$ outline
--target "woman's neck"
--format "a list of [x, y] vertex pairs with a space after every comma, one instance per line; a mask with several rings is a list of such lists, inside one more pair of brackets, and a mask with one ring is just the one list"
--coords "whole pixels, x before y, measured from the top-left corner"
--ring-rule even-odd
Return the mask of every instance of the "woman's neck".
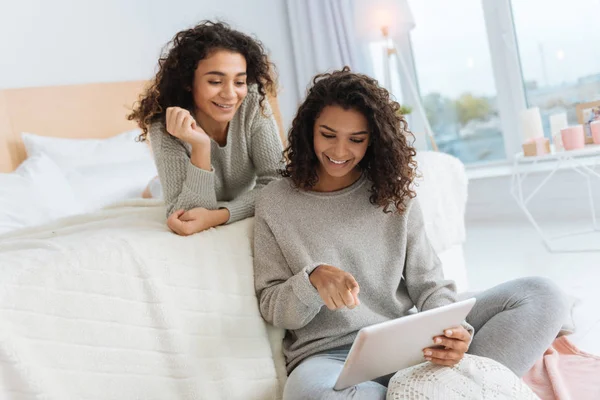
[[196, 121], [205, 132], [205, 133], [222, 147], [227, 144], [227, 132], [229, 124], [229, 121], [225, 122], [218, 122], [201, 112], [197, 112], [195, 117]]
[[332, 192], [336, 191], [341, 190], [350, 186], [360, 179], [362, 172], [358, 167], [349, 172], [346, 176], [340, 177], [333, 177], [320, 169], [317, 174], [318, 174], [318, 181], [316, 185], [312, 188], [313, 191], [320, 192]]

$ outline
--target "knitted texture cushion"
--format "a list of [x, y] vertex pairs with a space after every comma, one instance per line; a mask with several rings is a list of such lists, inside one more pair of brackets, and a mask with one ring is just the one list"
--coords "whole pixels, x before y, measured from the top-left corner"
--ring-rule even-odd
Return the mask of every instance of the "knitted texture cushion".
[[453, 367], [440, 366], [427, 362], [399, 371], [392, 378], [389, 383], [387, 395], [387, 400], [455, 399], [481, 400], [492, 399], [522, 399], [526, 400], [538, 398], [528, 386], [511, 371], [500, 363], [490, 359], [466, 354], [460, 363]]

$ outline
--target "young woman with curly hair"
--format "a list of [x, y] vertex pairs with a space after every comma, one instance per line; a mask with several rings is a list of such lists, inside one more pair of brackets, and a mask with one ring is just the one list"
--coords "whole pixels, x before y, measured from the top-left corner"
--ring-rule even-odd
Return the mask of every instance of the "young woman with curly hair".
[[[411, 186], [415, 175], [415, 152], [407, 139], [407, 123], [397, 112], [399, 105], [371, 78], [344, 70], [317, 76], [294, 120], [288, 137], [287, 164], [282, 174], [286, 178], [272, 183], [261, 192], [256, 209], [254, 246], [255, 284], [261, 312], [266, 321], [286, 330], [284, 348], [289, 376], [284, 393], [284, 399], [385, 399], [389, 376], [334, 392], [333, 387], [357, 332], [364, 327], [404, 316], [414, 307], [422, 311], [456, 302], [455, 283], [444, 279], [441, 265], [427, 238], [420, 207]], [[466, 352], [491, 358], [505, 365], [518, 375], [523, 375], [544, 352], [558, 333], [565, 314], [565, 305], [557, 288], [549, 281], [537, 278], [525, 278], [497, 286], [477, 296], [477, 303], [462, 326], [449, 327], [444, 335], [432, 338], [431, 348], [423, 349], [426, 359], [443, 366], [457, 364]]]
[[177, 33], [171, 43], [167, 52], [160, 58], [158, 73], [128, 119], [137, 121], [142, 130], [141, 140], [150, 139], [167, 207], [168, 225], [175, 233], [187, 235], [229, 222], [233, 222], [253, 216], [256, 193], [268, 183], [277, 178], [283, 149], [275, 120], [266, 96], [275, 92], [273, 69], [260, 42], [223, 24], [206, 21], [194, 27]]

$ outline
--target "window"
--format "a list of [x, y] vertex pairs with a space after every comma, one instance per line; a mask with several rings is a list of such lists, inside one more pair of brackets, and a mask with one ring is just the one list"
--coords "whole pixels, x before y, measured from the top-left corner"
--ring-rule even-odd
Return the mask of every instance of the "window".
[[422, 100], [439, 149], [457, 157], [466, 163], [472, 163], [506, 159], [506, 155], [496, 98], [497, 94], [492, 67], [485, 23], [481, 0], [464, 0], [460, 2], [449, 2], [445, 0], [409, 0], [416, 26], [410, 33], [415, 67]]
[[600, 100], [600, 33], [599, 17], [600, 13], [600, 0], [575, 0], [550, 2], [546, 0], [512, 0], [513, 18], [517, 37], [527, 101], [529, 107], [540, 107], [545, 134], [550, 139], [549, 116], [566, 111], [569, 124], [578, 124], [575, 107], [577, 103]]
[[386, 77], [386, 71], [389, 67], [389, 79], [391, 82], [391, 88], [387, 87], [396, 102], [403, 104], [400, 77], [398, 69], [397, 61], [395, 57], [389, 57], [386, 55], [389, 44], [384, 40], [383, 40], [370, 43], [369, 48], [374, 76], [379, 80], [380, 84], [385, 84], [385, 86], [390, 86]]
[[[576, 104], [600, 100], [600, 57], [597, 49], [600, 39], [598, 20], [600, 13], [600, 0], [573, 0], [567, 3], [557, 1], [533, 0], [463, 0], [459, 2], [448, 2], [444, 0], [407, 0], [416, 26], [407, 35], [396, 39], [400, 44], [400, 53], [414, 76], [420, 98], [439, 149], [457, 157], [467, 164], [476, 165], [493, 161], [506, 162], [522, 151], [520, 115], [527, 107], [540, 107], [546, 137], [550, 137], [550, 115], [566, 112], [569, 124], [578, 124]], [[408, 106], [414, 106], [417, 100], [411, 91], [407, 91], [407, 78], [391, 67], [392, 92], [397, 98], [402, 94]], [[371, 43], [371, 55], [374, 62], [374, 72], [377, 79], [384, 80], [382, 43]], [[407, 120], [415, 133], [423, 132], [425, 125], [421, 114], [413, 112]]]

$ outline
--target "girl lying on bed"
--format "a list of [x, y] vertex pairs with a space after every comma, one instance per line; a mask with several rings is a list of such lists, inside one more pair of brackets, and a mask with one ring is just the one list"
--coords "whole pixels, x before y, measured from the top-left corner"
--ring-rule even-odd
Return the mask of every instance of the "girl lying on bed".
[[[443, 278], [442, 267], [427, 238], [420, 207], [412, 187], [415, 170], [415, 151], [407, 141], [407, 123], [398, 113], [399, 105], [371, 78], [344, 70], [317, 76], [293, 122], [286, 151], [288, 161], [283, 173], [284, 179], [272, 183], [261, 192], [257, 203], [254, 252], [255, 284], [262, 314], [266, 321], [287, 330], [284, 340], [284, 348], [289, 376], [285, 389], [284, 399], [384, 399], [390, 375], [337, 392], [332, 389], [357, 332], [363, 327], [404, 316], [414, 306], [421, 311], [456, 302], [455, 284]], [[554, 341], [566, 313], [566, 307], [559, 289], [549, 281], [539, 278], [526, 278], [505, 283], [477, 295], [477, 302], [463, 326], [448, 327], [444, 335], [432, 339], [430, 348], [423, 349], [424, 356], [433, 363], [449, 367], [458, 363], [466, 352], [495, 359], [521, 377]]]
[[159, 61], [158, 73], [129, 118], [137, 121], [142, 130], [141, 141], [149, 135], [167, 208], [168, 226], [178, 234], [187, 235], [229, 222], [234, 222], [254, 215], [255, 194], [265, 185], [276, 178], [282, 157], [282, 145], [275, 120], [266, 96], [275, 91], [275, 83], [271, 74], [272, 69], [261, 43], [221, 23], [205, 22], [176, 34], [167, 53]]

